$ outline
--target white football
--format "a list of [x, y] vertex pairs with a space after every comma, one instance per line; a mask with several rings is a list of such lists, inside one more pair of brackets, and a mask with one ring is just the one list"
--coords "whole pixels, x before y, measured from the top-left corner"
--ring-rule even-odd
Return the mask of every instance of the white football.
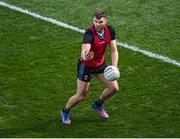
[[118, 68], [114, 66], [109, 66], [105, 68], [104, 72], [104, 76], [106, 79], [111, 81], [116, 80], [120, 77], [120, 72]]

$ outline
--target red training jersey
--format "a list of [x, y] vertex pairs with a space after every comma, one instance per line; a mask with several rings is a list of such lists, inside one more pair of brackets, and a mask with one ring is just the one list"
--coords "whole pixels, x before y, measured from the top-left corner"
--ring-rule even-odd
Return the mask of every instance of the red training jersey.
[[90, 60], [83, 60], [81, 57], [80, 59], [82, 63], [89, 67], [97, 67], [101, 65], [105, 62], [105, 59], [104, 54], [108, 44], [110, 43], [110, 41], [115, 39], [115, 32], [113, 28], [111, 26], [107, 25], [105, 26], [104, 31], [103, 38], [100, 38], [98, 34], [95, 30], [94, 25], [90, 25], [92, 26], [89, 26], [85, 33], [86, 37], [86, 41], [82, 42], [85, 43], [91, 43], [91, 50], [89, 50], [94, 52], [94, 57]]

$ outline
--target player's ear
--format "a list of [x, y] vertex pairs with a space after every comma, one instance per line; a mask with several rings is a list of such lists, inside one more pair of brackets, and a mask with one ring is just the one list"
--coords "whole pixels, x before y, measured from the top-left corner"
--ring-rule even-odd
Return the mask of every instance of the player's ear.
[[107, 24], [107, 19], [108, 18], [104, 17], [105, 24]]

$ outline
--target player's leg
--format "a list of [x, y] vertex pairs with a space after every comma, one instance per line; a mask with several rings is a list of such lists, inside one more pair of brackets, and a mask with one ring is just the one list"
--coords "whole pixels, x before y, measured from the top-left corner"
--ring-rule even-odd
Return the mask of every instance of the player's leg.
[[83, 100], [84, 100], [87, 95], [88, 90], [90, 82], [80, 81], [82, 80], [77, 79], [77, 90], [75, 95], [71, 97], [70, 98], [67, 103], [66, 105], [66, 109], [67, 109], [69, 110], [73, 107], [79, 102]]
[[97, 77], [103, 84], [105, 84], [106, 87], [102, 93], [99, 99], [104, 102], [104, 101], [108, 99], [112, 96], [117, 92], [118, 92], [119, 88], [119, 86], [117, 80], [113, 81], [106, 80], [104, 76], [104, 74], [98, 74]]
[[62, 123], [67, 124], [67, 125], [71, 124], [71, 121], [69, 113], [71, 108], [72, 108], [79, 102], [85, 99], [86, 96], [88, 91], [89, 85], [90, 83], [88, 82], [82, 81], [78, 79], [77, 80], [77, 90], [75, 95], [71, 97], [70, 98], [67, 103], [66, 105], [61, 112]]
[[106, 87], [100, 96], [99, 99], [98, 99], [92, 104], [92, 108], [96, 110], [102, 118], [106, 119], [110, 118], [109, 117], [108, 113], [104, 110], [103, 105], [104, 101], [106, 100], [115, 94], [119, 89], [118, 82], [116, 81], [110, 81], [106, 80], [103, 74], [103, 73], [101, 74], [97, 74], [97, 78], [103, 82], [104, 85], [105, 83]]
[[82, 64], [80, 60], [78, 63], [77, 78], [78, 78], [77, 81], [77, 87], [76, 94], [71, 97], [70, 98], [67, 103], [66, 105], [61, 112], [62, 122], [65, 124], [70, 124], [71, 122], [70, 118], [69, 113], [71, 109], [72, 108], [79, 102], [85, 99], [85, 98], [87, 94], [91, 78], [91, 75], [88, 68], [83, 64]]

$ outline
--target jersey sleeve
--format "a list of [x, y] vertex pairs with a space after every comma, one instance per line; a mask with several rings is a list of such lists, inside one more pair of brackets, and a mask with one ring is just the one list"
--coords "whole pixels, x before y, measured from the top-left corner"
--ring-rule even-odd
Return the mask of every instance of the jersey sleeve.
[[109, 26], [109, 31], [111, 35], [111, 40], [115, 40], [116, 38], [116, 34], [115, 29], [111, 26], [109, 24], [108, 28]]
[[88, 28], [85, 32], [83, 39], [83, 43], [82, 41], [83, 44], [88, 43], [92, 44], [93, 42], [93, 32], [89, 29]]

